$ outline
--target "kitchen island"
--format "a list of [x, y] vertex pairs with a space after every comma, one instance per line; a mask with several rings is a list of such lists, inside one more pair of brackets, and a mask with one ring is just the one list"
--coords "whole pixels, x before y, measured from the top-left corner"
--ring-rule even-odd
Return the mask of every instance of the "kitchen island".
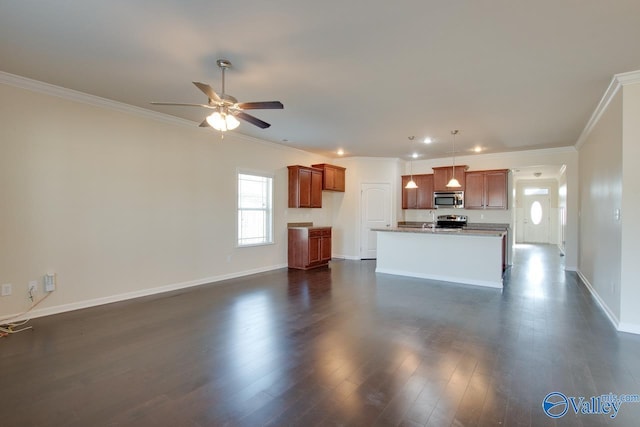
[[506, 231], [497, 230], [430, 228], [403, 228], [389, 227], [372, 229], [377, 232], [377, 263], [376, 272], [490, 287], [502, 288], [502, 277], [505, 266], [506, 242]]

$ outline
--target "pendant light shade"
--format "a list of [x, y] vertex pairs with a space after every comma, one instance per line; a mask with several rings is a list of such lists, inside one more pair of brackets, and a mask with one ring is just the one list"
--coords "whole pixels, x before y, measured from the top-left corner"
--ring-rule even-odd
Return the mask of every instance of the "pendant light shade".
[[414, 180], [411, 178], [409, 182], [406, 184], [405, 189], [414, 189], [418, 188], [418, 187]]
[[455, 177], [451, 179], [446, 186], [449, 187], [453, 187], [451, 188], [457, 187], [457, 188], [461, 187], [461, 185], [458, 180]]
[[459, 131], [457, 130], [452, 130], [451, 133], [453, 136], [453, 161], [452, 172], [452, 176], [451, 180], [447, 183], [446, 187], [455, 188], [459, 188], [462, 186], [459, 182], [455, 177], [455, 137]]

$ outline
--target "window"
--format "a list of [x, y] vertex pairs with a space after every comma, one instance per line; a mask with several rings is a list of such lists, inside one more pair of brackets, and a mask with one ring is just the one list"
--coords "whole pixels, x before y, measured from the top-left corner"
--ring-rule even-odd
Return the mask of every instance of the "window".
[[238, 246], [247, 246], [267, 244], [273, 243], [272, 199], [273, 177], [265, 175], [238, 173]]
[[530, 214], [531, 218], [532, 221], [534, 225], [538, 225], [542, 222], [542, 218], [543, 212], [541, 203], [538, 201], [534, 201], [531, 206]]
[[548, 195], [549, 193], [549, 189], [547, 188], [525, 188], [524, 191], [524, 195], [528, 196], [535, 195]]

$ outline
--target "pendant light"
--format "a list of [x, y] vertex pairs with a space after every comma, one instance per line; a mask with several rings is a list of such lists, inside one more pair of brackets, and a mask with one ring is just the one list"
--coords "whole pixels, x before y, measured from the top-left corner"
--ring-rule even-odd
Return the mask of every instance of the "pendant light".
[[[412, 170], [413, 154], [410, 161], [410, 181], [406, 184], [405, 189], [414, 189], [419, 188], [413, 179]], [[415, 137], [411, 136], [407, 138], [411, 141], [413, 141]]]
[[459, 182], [455, 177], [455, 137], [458, 133], [460, 131], [456, 130], [452, 130], [451, 133], [453, 136], [453, 164], [452, 169], [453, 171], [451, 180], [450, 180], [446, 186], [447, 187], [455, 188], [459, 188], [462, 186]]

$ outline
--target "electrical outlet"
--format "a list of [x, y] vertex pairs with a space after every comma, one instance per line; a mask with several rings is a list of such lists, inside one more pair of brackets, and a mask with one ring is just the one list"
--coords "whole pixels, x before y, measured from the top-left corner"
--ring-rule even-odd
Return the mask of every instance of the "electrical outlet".
[[47, 273], [44, 277], [44, 290], [47, 292], [51, 292], [55, 290], [56, 288], [56, 277], [55, 273]]
[[1, 296], [10, 296], [12, 293], [12, 285], [10, 284], [2, 284], [1, 291]]
[[37, 292], [38, 290], [38, 282], [36, 281], [30, 281], [28, 284], [28, 292], [33, 294]]

